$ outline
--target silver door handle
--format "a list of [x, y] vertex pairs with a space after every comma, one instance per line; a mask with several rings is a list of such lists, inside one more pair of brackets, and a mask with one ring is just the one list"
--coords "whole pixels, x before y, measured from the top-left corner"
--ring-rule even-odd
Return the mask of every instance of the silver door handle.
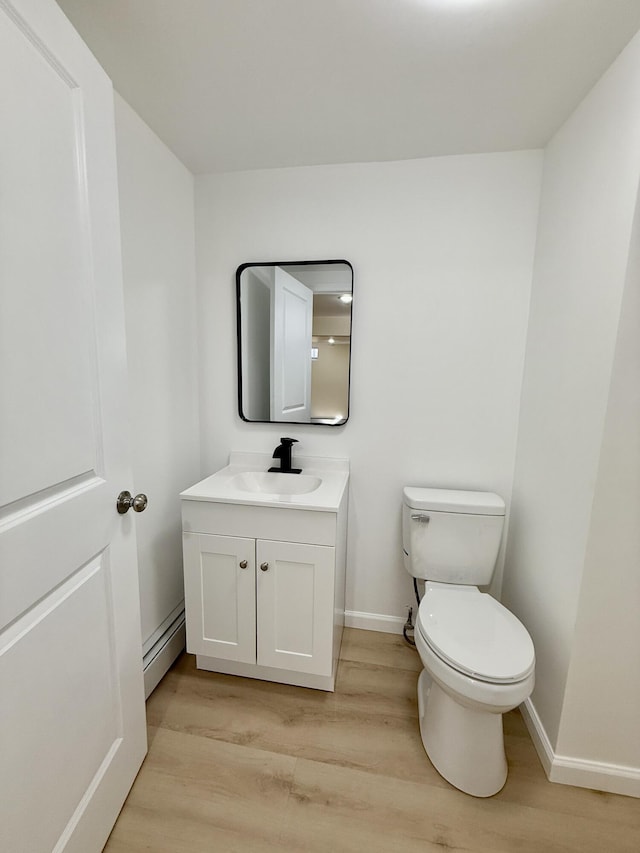
[[430, 520], [430, 516], [422, 514], [411, 514], [411, 520], [416, 521], [420, 523], [428, 524]]
[[118, 495], [116, 506], [119, 514], [125, 514], [131, 507], [136, 512], [140, 512], [144, 511], [148, 503], [148, 499], [146, 495], [142, 493], [132, 497], [130, 492], [125, 490]]
[[248, 565], [248, 564], [247, 560], [242, 560], [239, 564], [240, 568], [242, 569], [246, 569]]
[[268, 562], [264, 562], [260, 564], [260, 569], [264, 572], [265, 572], [269, 569], [269, 565]]

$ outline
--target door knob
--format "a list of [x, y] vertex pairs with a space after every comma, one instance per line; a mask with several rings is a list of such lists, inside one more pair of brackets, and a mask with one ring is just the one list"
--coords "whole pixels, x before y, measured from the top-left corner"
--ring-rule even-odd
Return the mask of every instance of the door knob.
[[269, 566], [268, 562], [263, 562], [262, 564], [261, 562], [260, 569], [264, 572], [266, 572], [268, 570]]
[[147, 507], [148, 501], [147, 496], [141, 493], [132, 498], [130, 491], [122, 491], [118, 496], [116, 506], [119, 514], [125, 514], [131, 507], [136, 512], [142, 512]]
[[248, 565], [248, 564], [247, 560], [242, 560], [239, 564], [240, 568], [242, 569], [246, 569]]

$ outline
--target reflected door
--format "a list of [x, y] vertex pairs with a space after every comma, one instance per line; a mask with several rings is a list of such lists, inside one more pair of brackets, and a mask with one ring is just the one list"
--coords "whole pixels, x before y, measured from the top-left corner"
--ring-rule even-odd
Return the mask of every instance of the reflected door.
[[311, 357], [313, 302], [313, 292], [283, 269], [276, 266], [272, 305], [271, 398], [271, 421], [311, 422]]

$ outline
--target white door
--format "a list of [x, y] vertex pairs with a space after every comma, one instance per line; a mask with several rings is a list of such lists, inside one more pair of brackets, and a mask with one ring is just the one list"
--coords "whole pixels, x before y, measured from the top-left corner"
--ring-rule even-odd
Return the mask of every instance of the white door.
[[255, 599], [255, 540], [235, 537], [195, 533], [184, 533], [185, 607], [188, 651], [195, 654], [254, 664], [256, 660]]
[[258, 540], [256, 553], [257, 573], [257, 664], [319, 675], [332, 675], [335, 551], [332, 547], [263, 540]]
[[311, 360], [313, 292], [283, 269], [276, 266], [272, 306], [271, 389], [271, 420], [287, 422], [311, 422]]
[[120, 490], [133, 490], [128, 457], [125, 355], [112, 89], [108, 79], [53, 0], [0, 0], [0, 761], [0, 850], [10, 853], [96, 853], [101, 850], [146, 751], [134, 512], [119, 516], [115, 504]]

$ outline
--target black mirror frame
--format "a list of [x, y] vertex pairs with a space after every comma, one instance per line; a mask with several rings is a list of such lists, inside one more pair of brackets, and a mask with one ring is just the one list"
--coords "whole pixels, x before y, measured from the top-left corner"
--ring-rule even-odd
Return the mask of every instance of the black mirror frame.
[[304, 426], [319, 426], [340, 427], [346, 424], [350, 416], [351, 402], [350, 398], [351, 386], [351, 374], [353, 335], [353, 301], [350, 307], [350, 344], [347, 398], [347, 410], [345, 418], [338, 424], [326, 424], [290, 421], [254, 420], [249, 419], [244, 416], [242, 406], [243, 387], [242, 382], [242, 348], [241, 325], [241, 274], [245, 269], [258, 266], [283, 267], [339, 264], [346, 265], [351, 271], [351, 291], [353, 296], [354, 282], [354, 270], [352, 264], [344, 259], [331, 259], [327, 260], [245, 262], [236, 269], [236, 297], [237, 367], [238, 415], [244, 422], [254, 424], [288, 424]]

